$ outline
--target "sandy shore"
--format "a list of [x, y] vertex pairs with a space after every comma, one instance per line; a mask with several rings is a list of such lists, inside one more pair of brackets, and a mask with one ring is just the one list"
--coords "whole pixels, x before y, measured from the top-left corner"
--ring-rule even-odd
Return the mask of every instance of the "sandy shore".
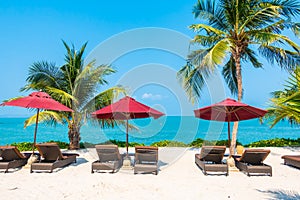
[[[75, 151], [80, 154], [78, 162], [59, 170], [57, 170], [52, 173], [29, 173], [29, 169], [23, 169], [5, 174], [1, 172], [0, 195], [6, 199], [132, 199], [242, 199], [300, 199], [300, 186], [299, 182], [300, 170], [283, 165], [282, 155], [291, 154], [300, 154], [300, 148], [271, 148], [271, 153], [268, 157], [265, 162], [273, 167], [273, 177], [265, 176], [253, 176], [249, 177], [241, 172], [231, 172], [228, 177], [212, 175], [205, 176], [194, 163], [194, 154], [200, 151], [196, 148], [189, 149], [179, 148], [160, 148], [159, 152], [160, 168], [158, 175], [146, 174], [142, 174], [134, 175], [132, 170], [121, 170], [115, 174], [107, 173], [97, 173], [91, 174], [91, 164], [97, 157], [95, 149], [90, 149]], [[135, 149], [129, 149], [132, 154]], [[124, 148], [119, 150], [124, 153]]]

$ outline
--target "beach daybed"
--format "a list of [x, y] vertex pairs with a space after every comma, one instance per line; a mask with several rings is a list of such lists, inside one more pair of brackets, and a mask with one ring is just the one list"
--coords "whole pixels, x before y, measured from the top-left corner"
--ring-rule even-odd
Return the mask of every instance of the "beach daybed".
[[93, 162], [91, 172], [94, 173], [94, 171], [101, 170], [112, 170], [112, 174], [122, 166], [122, 158], [119, 152], [118, 146], [116, 145], [96, 145], [95, 147], [99, 158], [98, 160]]
[[23, 166], [27, 163], [28, 157], [27, 155], [27, 157], [23, 154], [14, 146], [1, 146], [0, 149], [0, 167], [1, 171], [2, 169], [6, 170], [3, 172], [7, 173], [9, 169], [19, 168]]
[[295, 167], [300, 169], [300, 155], [285, 155], [280, 158], [284, 159], [284, 164], [287, 165]]
[[235, 160], [236, 166], [240, 171], [242, 171], [246, 172], [249, 177], [252, 174], [263, 174], [267, 175], [272, 176], [272, 167], [269, 165], [262, 163], [266, 159], [270, 152], [270, 150], [264, 149], [247, 149], [243, 152], [242, 156], [233, 156]]
[[80, 156], [78, 154], [72, 153], [62, 153], [59, 147], [56, 143], [44, 143], [40, 144], [36, 144], [36, 146], [40, 154], [40, 158], [37, 163], [32, 163], [31, 165], [30, 174], [34, 171], [49, 171], [51, 174], [55, 168], [61, 168], [74, 162], [76, 163], [76, 156]]
[[158, 173], [158, 147], [142, 146], [136, 146], [135, 149], [135, 155], [134, 170], [134, 174], [141, 173], [154, 173], [156, 176]]
[[205, 176], [206, 174], [207, 176], [208, 172], [219, 173], [223, 174], [224, 173], [227, 177], [228, 175], [228, 166], [226, 163], [222, 162], [223, 157], [226, 150], [226, 147], [224, 146], [202, 146], [200, 154], [195, 154], [195, 162], [203, 172]]

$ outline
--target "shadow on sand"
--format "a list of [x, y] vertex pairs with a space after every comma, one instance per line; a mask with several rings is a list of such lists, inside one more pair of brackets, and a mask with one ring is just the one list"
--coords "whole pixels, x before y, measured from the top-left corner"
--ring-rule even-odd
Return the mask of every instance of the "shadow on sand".
[[77, 166], [81, 164], [87, 163], [89, 161], [84, 158], [76, 158], [76, 163], [72, 163], [73, 166]]
[[280, 190], [268, 190], [264, 191], [262, 190], [258, 190], [259, 192], [264, 193], [270, 195], [269, 200], [275, 200], [279, 199], [284, 200], [291, 200], [300, 199], [300, 194], [294, 191]]

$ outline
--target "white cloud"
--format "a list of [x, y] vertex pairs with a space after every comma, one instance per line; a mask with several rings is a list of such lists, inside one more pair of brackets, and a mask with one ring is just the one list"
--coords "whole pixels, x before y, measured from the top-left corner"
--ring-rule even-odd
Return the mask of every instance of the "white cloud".
[[157, 100], [161, 100], [162, 99], [162, 95], [149, 93], [145, 93], [142, 95], [142, 99], [146, 99]]

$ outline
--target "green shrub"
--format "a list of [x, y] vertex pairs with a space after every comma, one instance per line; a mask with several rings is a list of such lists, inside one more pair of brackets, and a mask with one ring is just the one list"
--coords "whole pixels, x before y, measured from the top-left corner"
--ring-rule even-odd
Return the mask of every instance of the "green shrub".
[[[228, 140], [220, 140], [215, 142], [217, 143], [214, 145], [220, 146], [224, 146], [228, 147]], [[243, 145], [238, 141], [236, 141], [236, 145]]]
[[19, 151], [32, 151], [32, 149], [33, 143], [29, 142], [22, 142], [18, 143], [12, 143], [11, 146], [15, 146], [17, 147]]
[[[11, 146], [15, 146], [21, 151], [32, 151], [32, 147], [33, 143], [29, 142], [21, 142], [19, 143], [12, 143]], [[69, 148], [69, 144], [65, 142], [57, 141], [56, 141], [51, 140], [47, 142], [53, 142], [57, 143], [60, 148], [63, 149], [67, 149]], [[37, 150], [36, 147], [35, 150]]]
[[[113, 140], [109, 140], [103, 143], [100, 144], [114, 144], [118, 146], [119, 147], [126, 147], [126, 142], [125, 141]], [[130, 143], [128, 143], [128, 146], [130, 146]]]
[[94, 148], [95, 146], [95, 144], [86, 142], [80, 142], [80, 146], [81, 150], [83, 148]]
[[201, 147], [204, 141], [203, 139], [199, 138], [196, 139], [189, 144], [189, 146], [196, 147]]
[[[107, 141], [101, 144], [114, 144], [118, 146], [119, 147], [126, 147], [126, 142], [124, 141], [114, 140], [111, 140]], [[132, 142], [128, 142], [128, 146], [130, 147], [141, 146], [146, 146], [142, 143]]]
[[[126, 147], [126, 143], [125, 141], [113, 140], [110, 140], [106, 141], [102, 143], [97, 143], [100, 144], [114, 144], [118, 146], [119, 147]], [[96, 144], [86, 142], [82, 143], [81, 141], [80, 146], [80, 148], [94, 148]], [[128, 145], [130, 147], [141, 146], [145, 146], [145, 144], [141, 143], [133, 142], [129, 142]]]
[[[212, 145], [220, 146], [224, 146], [228, 147], [228, 140], [211, 140], [211, 141], [200, 139], [202, 138], [197, 138], [197, 139], [190, 143], [189, 146], [196, 147], [201, 147], [203, 145], [209, 146]], [[237, 141], [236, 144], [237, 145], [242, 145], [241, 143]]]
[[69, 143], [59, 141], [55, 141], [51, 140], [46, 143], [51, 143], [49, 142], [53, 143], [53, 142], [58, 144], [58, 146], [62, 149], [68, 149], [69, 147]]
[[155, 142], [150, 145], [150, 146], [161, 147], [187, 147], [188, 145], [182, 142], [174, 141], [166, 140], [162, 140], [164, 141]]
[[299, 147], [300, 145], [300, 138], [296, 139], [274, 138], [276, 139], [264, 140], [263, 140], [255, 142], [245, 145], [245, 147], [277, 147], [292, 146]]

